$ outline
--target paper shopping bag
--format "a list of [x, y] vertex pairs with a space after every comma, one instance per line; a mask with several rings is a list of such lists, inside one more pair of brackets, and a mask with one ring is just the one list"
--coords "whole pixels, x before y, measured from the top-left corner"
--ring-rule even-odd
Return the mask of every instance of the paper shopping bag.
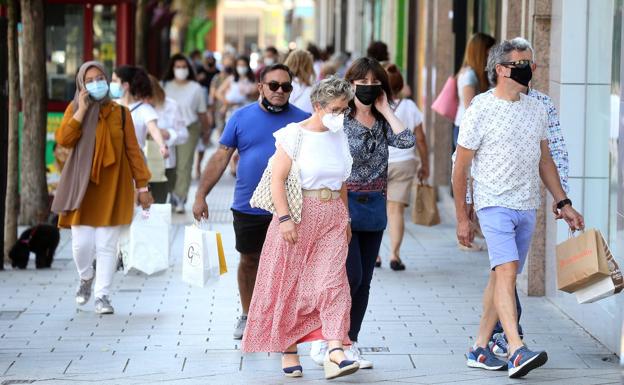
[[581, 288], [594, 283], [606, 277], [610, 276], [610, 273], [606, 258], [603, 238], [598, 230], [590, 229], [557, 245], [556, 249], [557, 261], [557, 275], [558, 289], [567, 292], [571, 293]]
[[170, 205], [153, 205], [149, 210], [135, 209], [135, 213], [131, 225], [124, 230], [120, 239], [119, 246], [124, 268], [126, 274], [133, 269], [144, 273], [150, 275], [160, 271], [165, 270], [169, 267], [169, 239], [170, 215]]
[[203, 229], [196, 225], [190, 225], [185, 228], [183, 259], [183, 281], [195, 286], [204, 287], [207, 281], [213, 278], [217, 278], [227, 270], [220, 233]]
[[413, 223], [425, 226], [432, 226], [440, 223], [440, 218], [437, 206], [437, 201], [435, 189], [431, 186], [420, 182], [414, 182], [413, 187], [413, 196], [412, 219]]
[[601, 235], [602, 244], [608, 267], [611, 274], [607, 277], [605, 277], [594, 283], [575, 291], [578, 303], [591, 303], [621, 292], [624, 288], [624, 278], [620, 269], [604, 238]]

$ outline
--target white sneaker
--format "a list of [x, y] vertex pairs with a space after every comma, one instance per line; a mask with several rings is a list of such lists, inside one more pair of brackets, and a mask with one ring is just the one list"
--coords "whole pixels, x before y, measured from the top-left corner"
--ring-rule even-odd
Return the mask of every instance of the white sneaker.
[[358, 361], [360, 369], [373, 369], [373, 364], [371, 361], [367, 360], [361, 356], [359, 349], [356, 342], [353, 342], [351, 346], [347, 350], [345, 345], [345, 353], [347, 360]]
[[323, 340], [318, 340], [311, 343], [310, 356], [315, 363], [320, 366], [323, 366], [326, 358], [328, 347], [327, 341]]

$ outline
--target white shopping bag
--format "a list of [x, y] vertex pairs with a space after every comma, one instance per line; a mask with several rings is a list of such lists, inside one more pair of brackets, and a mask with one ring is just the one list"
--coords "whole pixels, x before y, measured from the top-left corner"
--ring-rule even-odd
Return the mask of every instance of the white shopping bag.
[[120, 237], [119, 248], [126, 274], [132, 269], [140, 271], [148, 275], [167, 269], [169, 266], [169, 229], [171, 221], [170, 204], [164, 205], [152, 205], [149, 210], [143, 210], [137, 207], [131, 225], [125, 229]]
[[204, 224], [199, 225], [195, 224], [185, 227], [182, 274], [183, 281], [195, 286], [204, 287], [208, 280], [215, 279], [227, 271], [220, 233], [206, 229]]

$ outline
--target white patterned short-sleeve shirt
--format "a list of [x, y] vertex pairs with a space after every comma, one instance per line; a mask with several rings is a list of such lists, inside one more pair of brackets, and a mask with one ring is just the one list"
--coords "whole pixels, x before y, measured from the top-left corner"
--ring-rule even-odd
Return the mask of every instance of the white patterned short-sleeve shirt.
[[474, 180], [474, 201], [476, 210], [487, 207], [497, 206], [520, 210], [538, 209], [540, 205], [540, 187], [539, 164], [541, 153], [540, 141], [547, 140], [548, 120], [547, 112], [542, 102], [520, 93], [520, 100], [512, 102], [498, 98], [491, 92], [476, 98], [463, 116], [459, 132], [458, 145], [475, 152], [471, 173]]

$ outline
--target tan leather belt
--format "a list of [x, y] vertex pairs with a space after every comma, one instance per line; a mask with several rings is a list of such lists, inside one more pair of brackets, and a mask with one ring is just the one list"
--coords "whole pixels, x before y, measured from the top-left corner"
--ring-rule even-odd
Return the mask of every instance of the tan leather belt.
[[334, 191], [327, 188], [311, 190], [302, 190], [302, 195], [305, 197], [310, 197], [317, 198], [322, 201], [327, 201], [340, 198], [340, 191]]

